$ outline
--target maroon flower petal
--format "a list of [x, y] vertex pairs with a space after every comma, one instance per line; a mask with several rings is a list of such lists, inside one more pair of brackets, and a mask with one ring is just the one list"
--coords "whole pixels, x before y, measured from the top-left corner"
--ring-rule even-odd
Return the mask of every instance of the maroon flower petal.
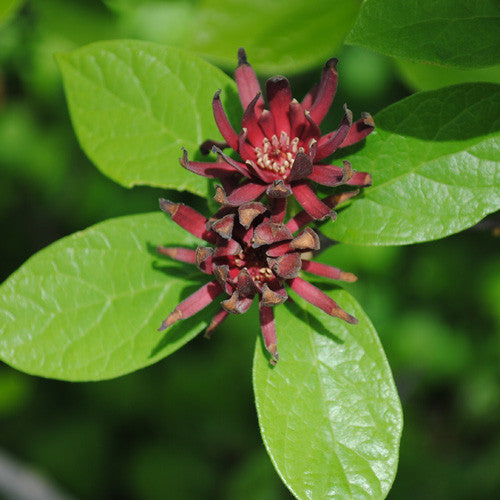
[[242, 248], [240, 244], [236, 240], [232, 239], [228, 240], [221, 239], [217, 243], [214, 253], [214, 258], [218, 258], [233, 255], [237, 255], [242, 252]]
[[266, 255], [270, 257], [278, 257], [283, 254], [292, 252], [315, 251], [320, 249], [320, 243], [318, 235], [310, 228], [306, 228], [306, 229], [290, 241], [273, 246], [272, 246], [266, 251]]
[[237, 133], [235, 132], [228, 119], [221, 102], [220, 97], [221, 90], [218, 90], [215, 94], [213, 100], [212, 105], [215, 121], [218, 127], [221, 134], [227, 142], [231, 148], [236, 150], [238, 145], [237, 138]]
[[346, 184], [349, 185], [365, 187], [367, 186], [371, 186], [373, 182], [372, 176], [368, 173], [364, 172], [354, 172], [354, 175], [348, 180]]
[[211, 151], [218, 155], [219, 158], [234, 168], [234, 170], [238, 172], [242, 175], [246, 177], [251, 177], [248, 167], [244, 164], [236, 161], [231, 158], [223, 153], [218, 147], [214, 146]]
[[311, 139], [319, 139], [321, 136], [321, 131], [318, 125], [311, 117], [309, 112], [305, 112], [306, 123], [306, 127], [300, 139], [302, 144], [307, 145]]
[[335, 57], [326, 62], [315, 100], [310, 109], [312, 119], [319, 125], [326, 115], [333, 101], [336, 92], [338, 76], [336, 68], [338, 61]]
[[302, 152], [298, 152], [293, 163], [288, 180], [290, 182], [302, 179], [308, 177], [313, 171], [313, 162], [309, 156]]
[[240, 224], [246, 229], [248, 230], [253, 222], [258, 216], [263, 214], [267, 210], [266, 206], [259, 202], [249, 202], [244, 204], [243, 204], [238, 207], [238, 216]]
[[338, 129], [335, 131], [320, 138], [315, 160], [318, 161], [329, 156], [338, 149], [347, 136], [352, 125], [352, 112], [344, 105], [345, 114]]
[[297, 182], [292, 187], [293, 194], [298, 202], [311, 217], [316, 220], [322, 220], [329, 216], [333, 217], [331, 209], [319, 199], [311, 188], [308, 183], [302, 182]]
[[271, 268], [276, 275], [283, 279], [288, 279], [295, 278], [298, 274], [301, 268], [301, 264], [302, 262], [300, 254], [296, 252], [295, 252], [282, 255], [277, 258], [270, 257], [267, 259], [269, 267]]
[[250, 160], [246, 160], [246, 164], [249, 168], [249, 170], [253, 175], [261, 180], [267, 184], [272, 183], [275, 178], [275, 176], [271, 171], [265, 170], [256, 165], [256, 163]]
[[290, 128], [290, 138], [299, 137], [301, 136], [305, 128], [306, 124], [306, 119], [304, 109], [302, 105], [295, 99], [293, 99], [289, 106]]
[[247, 136], [249, 141], [255, 146], [261, 147], [265, 136], [258, 122], [258, 116], [255, 108], [258, 101], [261, 96], [260, 91], [250, 103], [246, 109], [243, 115], [241, 124], [242, 128], [247, 130]]
[[206, 307], [219, 295], [223, 292], [223, 288], [216, 282], [209, 282], [180, 303], [174, 310], [162, 323], [158, 331], [162, 331], [182, 319], [187, 319]]
[[[293, 233], [300, 229], [309, 223], [313, 220], [311, 216], [304, 210], [297, 214], [291, 219], [287, 222], [287, 226]], [[345, 201], [350, 198], [359, 194], [359, 189], [354, 191], [349, 191], [329, 196], [323, 199], [323, 203], [332, 208]], [[332, 218], [334, 221], [335, 212], [332, 212]]]
[[210, 225], [210, 229], [214, 231], [218, 234], [223, 238], [229, 240], [232, 236], [233, 229], [235, 220], [235, 214], [228, 214], [223, 217], [219, 219], [214, 220]]
[[229, 298], [221, 302], [221, 306], [228, 312], [234, 314], [242, 314], [246, 312], [250, 307], [253, 301], [253, 297], [240, 297], [238, 290], [235, 290]]
[[206, 227], [207, 219], [202, 215], [192, 208], [181, 203], [174, 203], [164, 199], [160, 199], [160, 208], [171, 215], [172, 220], [180, 226], [195, 236], [211, 243], [215, 243], [217, 238], [215, 233], [211, 231], [207, 231]]
[[342, 309], [336, 302], [315, 286], [299, 277], [293, 279], [288, 281], [289, 286], [299, 295], [307, 301], [330, 315], [337, 317], [351, 324], [357, 324], [358, 320], [354, 317]]
[[319, 83], [314, 85], [311, 89], [304, 97], [301, 103], [302, 106], [305, 111], [310, 111], [310, 109], [317, 96], [319, 87]]
[[290, 121], [288, 115], [290, 104], [292, 101], [292, 94], [289, 82], [284, 76], [276, 76], [267, 80], [266, 85], [266, 93], [270, 110], [273, 116], [276, 130], [276, 135], [279, 136], [283, 132], [290, 136]]
[[[255, 96], [261, 91], [259, 83], [255, 73], [251, 65], [248, 63], [246, 54], [244, 49], [240, 48], [238, 51], [238, 66], [235, 72], [235, 78], [237, 85], [240, 99], [243, 109], [246, 109]], [[257, 109], [261, 111], [264, 107], [264, 102], [261, 96], [258, 103]]]
[[240, 298], [252, 298], [258, 291], [256, 285], [247, 268], [243, 268], [238, 274], [237, 283], [237, 287], [238, 293]]
[[210, 274], [213, 272], [213, 262], [212, 258], [214, 251], [212, 248], [199, 246], [195, 253], [195, 260], [196, 264], [201, 271]]
[[255, 228], [254, 235], [254, 241], [252, 245], [253, 248], [257, 248], [264, 245], [269, 245], [273, 243], [276, 243], [287, 240], [291, 240], [293, 236], [289, 229], [284, 225], [266, 220]]
[[292, 194], [291, 188], [284, 183], [283, 179], [275, 179], [272, 184], [268, 185], [266, 189], [266, 193], [269, 198], [286, 198]]
[[340, 280], [348, 282], [354, 282], [358, 279], [354, 274], [349, 272], [345, 272], [337, 268], [315, 261], [303, 260], [302, 263], [302, 270], [315, 275], [324, 277], [336, 280]]
[[244, 127], [238, 136], [238, 151], [240, 155], [245, 161], [250, 160], [254, 162], [258, 159], [254, 149], [247, 141], [247, 129]]
[[235, 168], [224, 162], [197, 162], [189, 161], [187, 152], [183, 147], [183, 157], [179, 159], [181, 165], [188, 170], [198, 175], [210, 178], [218, 178], [227, 176], [235, 173]]
[[210, 324], [207, 328], [204, 334], [204, 337], [208, 339], [211, 338], [212, 334], [229, 315], [229, 313], [222, 308], [221, 308], [216, 315], [215, 315]]
[[373, 130], [375, 126], [373, 119], [369, 113], [362, 113], [362, 118], [353, 124], [347, 136], [339, 147], [343, 148], [349, 146], [358, 142], [362, 140], [370, 134]]
[[268, 307], [259, 302], [259, 312], [261, 328], [264, 341], [266, 348], [272, 357], [270, 362], [274, 365], [280, 359], [277, 350], [277, 337], [274, 319], [274, 312], [272, 307]]
[[271, 221], [275, 223], [283, 223], [286, 213], [287, 203], [287, 197], [271, 197], [269, 201], [271, 205]]
[[175, 260], [186, 263], [195, 264], [196, 260], [196, 254], [194, 250], [181, 247], [168, 247], [158, 246], [156, 251], [160, 254], [165, 255]]
[[275, 290], [270, 288], [267, 283], [262, 284], [261, 297], [261, 305], [268, 307], [273, 307], [280, 304], [285, 302], [288, 298], [285, 288], [282, 286]]
[[274, 135], [276, 135], [276, 130], [274, 120], [272, 113], [268, 110], [264, 109], [261, 115], [258, 120], [259, 125], [266, 137], [270, 138]]
[[223, 195], [222, 197], [220, 185], [218, 191], [216, 188], [216, 195], [214, 198], [216, 202], [232, 206], [238, 206], [244, 203], [258, 199], [264, 192], [267, 186], [250, 180], [244, 182], [238, 187], [233, 190], [229, 196]]

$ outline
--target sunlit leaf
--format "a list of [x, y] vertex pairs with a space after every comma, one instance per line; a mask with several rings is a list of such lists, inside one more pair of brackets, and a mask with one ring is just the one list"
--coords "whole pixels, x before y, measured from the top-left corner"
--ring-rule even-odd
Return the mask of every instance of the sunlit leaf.
[[458, 68], [471, 68], [494, 65], [500, 62], [500, 6], [497, 0], [485, 0], [473, 2], [461, 0], [365, 0], [355, 24], [347, 39], [348, 43], [363, 46], [382, 53], [418, 62], [431, 62]]
[[413, 95], [388, 107], [375, 117], [376, 129], [367, 139], [365, 146], [347, 157], [355, 169], [371, 172], [373, 179], [373, 186], [364, 190], [362, 195], [354, 199], [351, 205], [340, 213], [336, 222], [322, 225], [322, 230], [329, 236], [337, 240], [355, 244], [380, 245], [406, 244], [441, 238], [472, 226], [488, 214], [500, 209], [500, 85], [483, 83], [459, 85]]
[[189, 191], [202, 195], [207, 195], [207, 180], [179, 167], [178, 159], [182, 153], [181, 148], [185, 147], [192, 156], [198, 154], [200, 144], [207, 139], [221, 139], [212, 114], [211, 104], [214, 93], [221, 88], [227, 109], [234, 112], [238, 105], [234, 82], [218, 69], [187, 52], [147, 42], [121, 40], [95, 43], [58, 57], [73, 124], [82, 148], [101, 171], [123, 186], [148, 185]]
[[298, 499], [325, 498], [384, 498], [393, 482], [397, 467], [399, 442], [402, 426], [402, 413], [398, 397], [387, 361], [374, 328], [360, 307], [350, 295], [343, 291], [327, 292], [345, 308], [359, 319], [359, 325], [349, 325], [320, 311], [293, 295], [294, 302], [275, 308], [280, 361], [272, 369], [261, 341], [257, 343], [254, 361], [254, 387], [260, 427], [265, 445], [278, 472], [287, 486]]
[[31, 374], [67, 380], [97, 380], [115, 377], [151, 364], [172, 353], [191, 339], [206, 326], [209, 313], [202, 318], [198, 315], [182, 322], [161, 333], [156, 330], [163, 320], [180, 301], [207, 281], [193, 266], [179, 266], [175, 262], [163, 260], [156, 256], [155, 248], [158, 244], [195, 246], [196, 240], [160, 213], [130, 216], [109, 220], [60, 240], [35, 255], [0, 286], [0, 358], [13, 367]]

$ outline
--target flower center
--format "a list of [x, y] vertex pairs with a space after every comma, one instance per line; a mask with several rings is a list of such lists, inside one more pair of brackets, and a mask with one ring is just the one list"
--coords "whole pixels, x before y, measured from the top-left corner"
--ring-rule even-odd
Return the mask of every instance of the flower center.
[[291, 140], [284, 131], [279, 138], [274, 134], [270, 140], [266, 137], [263, 141], [262, 147], [254, 147], [257, 158], [256, 164], [262, 169], [271, 171], [279, 175], [286, 180], [292, 167], [298, 149], [299, 139], [297, 136]]
[[264, 251], [248, 247], [241, 253], [235, 256], [234, 263], [235, 266], [240, 269], [246, 267], [254, 281], [263, 283], [276, 277], [273, 272], [268, 266], [266, 257]]

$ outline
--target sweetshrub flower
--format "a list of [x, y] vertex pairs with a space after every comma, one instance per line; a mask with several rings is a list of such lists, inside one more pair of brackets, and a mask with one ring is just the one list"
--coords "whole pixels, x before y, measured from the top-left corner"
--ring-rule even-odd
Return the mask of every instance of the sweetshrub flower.
[[[270, 207], [274, 217], [284, 217], [287, 197], [292, 194], [313, 219], [323, 219], [328, 216], [336, 217], [330, 207], [316, 196], [310, 181], [327, 186], [349, 185], [364, 186], [371, 184], [371, 176], [367, 173], [353, 171], [349, 162], [344, 161], [342, 167], [318, 163], [333, 154], [337, 149], [352, 145], [365, 138], [374, 129], [374, 123], [369, 113], [363, 113], [361, 119], [353, 123], [351, 113], [344, 105], [345, 113], [338, 129], [322, 136], [319, 126], [326, 115], [335, 96], [338, 76], [336, 68], [337, 59], [330, 59], [325, 65], [320, 82], [305, 96], [301, 103], [293, 98], [289, 82], [284, 76], [275, 76], [266, 82], [266, 93], [269, 109], [265, 109], [264, 99], [255, 72], [247, 60], [245, 51], [241, 48], [238, 54], [239, 64], [235, 72], [235, 78], [244, 112], [239, 135], [232, 127], [223, 108], [218, 90], [213, 99], [213, 110], [216, 123], [226, 143], [207, 141], [204, 145], [205, 153], [211, 148], [218, 156], [217, 162], [203, 162], [189, 161], [186, 150], [180, 162], [186, 169], [203, 176], [222, 179], [223, 190], [219, 191], [217, 201], [233, 206], [259, 199], [265, 193], [271, 202]], [[221, 151], [228, 146], [240, 155], [241, 161], [235, 160]]]
[[[271, 362], [275, 363], [278, 359], [277, 342], [273, 307], [286, 301], [288, 297], [285, 284], [306, 300], [329, 314], [354, 324], [358, 321], [345, 311], [325, 293], [299, 276], [301, 271], [337, 280], [352, 282], [357, 279], [353, 274], [344, 272], [337, 268], [310, 260], [311, 252], [319, 249], [319, 237], [310, 227], [303, 227], [313, 220], [307, 211], [300, 212], [285, 224], [274, 221], [268, 208], [260, 202], [246, 202], [237, 207], [225, 206], [210, 220], [186, 205], [161, 199], [160, 207], [171, 216], [172, 220], [195, 236], [204, 240], [213, 246], [200, 246], [196, 250], [179, 247], [158, 247], [158, 252], [176, 260], [197, 265], [200, 270], [214, 278], [180, 303], [163, 322], [159, 330], [164, 330], [178, 321], [192, 316], [207, 306], [219, 296], [226, 293], [229, 297], [221, 302], [221, 307], [206, 330], [208, 336], [230, 313], [241, 314], [248, 310], [254, 297], [258, 296], [261, 328], [266, 347], [272, 357]], [[344, 193], [332, 197], [327, 201], [333, 207], [353, 194]]]

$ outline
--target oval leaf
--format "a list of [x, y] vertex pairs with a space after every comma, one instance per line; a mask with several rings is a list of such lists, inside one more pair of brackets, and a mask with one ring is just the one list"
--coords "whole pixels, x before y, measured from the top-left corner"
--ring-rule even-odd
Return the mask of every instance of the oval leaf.
[[363, 195], [354, 199], [350, 207], [340, 212], [336, 223], [323, 225], [322, 230], [332, 239], [355, 244], [378, 245], [408, 244], [441, 238], [472, 226], [488, 214], [500, 209], [500, 85], [483, 83], [459, 85], [413, 95], [388, 107], [375, 117], [376, 129], [367, 139], [365, 147], [347, 157], [355, 169], [370, 172], [373, 177], [373, 186], [364, 190]]
[[239, 105], [234, 82], [217, 68], [187, 52], [147, 42], [123, 40], [91, 44], [68, 54], [60, 54], [57, 59], [62, 72], [64, 85], [73, 125], [81, 145], [88, 156], [103, 173], [124, 186], [147, 185], [190, 191], [203, 196], [207, 195], [207, 180], [184, 169], [179, 164], [178, 159], [182, 154], [181, 148], [185, 147], [193, 158], [198, 155], [199, 147], [206, 139], [222, 140], [214, 121], [211, 104], [214, 93], [219, 89], [228, 113], [233, 115]]
[[365, 0], [355, 24], [347, 39], [348, 43], [365, 47], [387, 55], [399, 57], [417, 62], [430, 62], [463, 69], [493, 65], [500, 62], [500, 8], [497, 0], [484, 0], [477, 2], [470, 2], [451, 0], [404, 0]]
[[402, 427], [402, 411], [389, 367], [375, 330], [361, 308], [347, 292], [338, 290], [327, 293], [360, 320], [358, 325], [349, 325], [320, 311], [294, 295], [295, 303], [275, 308], [280, 359], [275, 368], [271, 368], [261, 341], [257, 343], [254, 361], [254, 388], [260, 426], [264, 442], [274, 464], [283, 481], [298, 499], [354, 498], [383, 498], [390, 489], [397, 469], [399, 444]]
[[190, 340], [208, 324], [200, 315], [180, 322], [164, 332], [156, 331], [162, 321], [180, 301], [207, 281], [193, 266], [180, 264], [157, 257], [155, 247], [160, 244], [194, 246], [198, 240], [187, 233], [160, 212], [112, 219], [57, 241], [34, 256], [0, 286], [0, 358], [15, 368], [30, 374], [73, 381], [107, 379], [128, 373], [155, 362], [173, 352]]

